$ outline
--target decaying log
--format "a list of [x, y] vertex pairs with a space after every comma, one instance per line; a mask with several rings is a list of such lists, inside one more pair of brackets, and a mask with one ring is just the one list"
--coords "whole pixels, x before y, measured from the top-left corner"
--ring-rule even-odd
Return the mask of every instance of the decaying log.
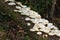
[[[30, 39], [37, 40], [37, 35], [29, 30], [32, 26], [33, 27], [32, 23], [31, 22], [31, 26], [27, 26], [26, 22], [27, 23], [26, 21], [25, 21], [23, 16], [18, 13], [13, 11], [12, 8], [12, 7], [7, 6], [4, 2], [3, 0], [0, 0], [0, 11], [7, 15], [8, 15], [19, 25], [23, 28], [24, 28], [24, 29], [28, 34], [28, 35], [32, 38]], [[23, 18], [23, 19], [22, 20], [22, 18]]]

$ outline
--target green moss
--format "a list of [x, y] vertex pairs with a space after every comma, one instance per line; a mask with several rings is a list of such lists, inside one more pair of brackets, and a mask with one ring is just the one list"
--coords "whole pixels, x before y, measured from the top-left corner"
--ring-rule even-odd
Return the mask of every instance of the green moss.
[[31, 40], [29, 36], [25, 36], [24, 40]]

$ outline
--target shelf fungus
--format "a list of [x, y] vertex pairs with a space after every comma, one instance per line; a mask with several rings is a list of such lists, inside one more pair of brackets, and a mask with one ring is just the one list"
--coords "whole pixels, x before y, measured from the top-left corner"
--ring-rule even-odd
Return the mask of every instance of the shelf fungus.
[[[12, 2], [8, 3], [8, 5], [13, 5], [17, 4], [15, 7], [17, 8], [13, 10], [15, 11], [13, 12], [18, 12], [22, 15], [29, 16], [27, 17], [23, 20], [30, 21], [35, 24], [34, 25], [31, 29], [28, 29], [33, 32], [37, 32], [35, 33], [40, 35], [44, 33], [41, 32], [47, 33], [47, 35], [49, 35], [54, 36], [52, 35], [60, 36], [60, 30], [57, 29], [59, 28], [54, 25], [52, 24], [54, 23], [49, 23], [49, 21], [43, 18], [41, 18], [41, 15], [37, 12], [30, 9], [30, 7], [25, 6], [27, 5], [22, 5], [22, 3], [21, 2], [17, 2], [15, 1], [14, 3], [14, 0], [5, 0], [5, 2], [10, 1]], [[28, 23], [26, 24], [29, 26], [32, 24]], [[20, 6], [17, 6], [18, 5]], [[18, 10], [17, 11], [17, 9], [18, 9]]]

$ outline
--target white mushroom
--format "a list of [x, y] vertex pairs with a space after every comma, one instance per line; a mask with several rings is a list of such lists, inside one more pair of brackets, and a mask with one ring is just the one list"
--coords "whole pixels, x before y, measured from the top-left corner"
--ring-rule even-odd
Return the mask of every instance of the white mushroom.
[[8, 3], [8, 5], [15, 5], [17, 4], [13, 2], [9, 2], [11, 3]]
[[26, 24], [29, 26], [32, 24], [28, 23]]
[[37, 32], [38, 35], [41, 35], [43, 33], [41, 32]]
[[15, 2], [15, 0], [5, 0], [6, 3], [8, 1]]

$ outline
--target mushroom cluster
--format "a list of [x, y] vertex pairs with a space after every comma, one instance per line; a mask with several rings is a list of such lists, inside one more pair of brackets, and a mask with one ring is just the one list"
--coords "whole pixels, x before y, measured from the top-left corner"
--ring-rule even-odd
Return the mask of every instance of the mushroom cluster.
[[[34, 25], [33, 28], [30, 29], [30, 31], [37, 32], [38, 35], [40, 35], [43, 34], [43, 32], [48, 34], [49, 35], [53, 36], [54, 35], [60, 36], [60, 30], [55, 25], [53, 25], [53, 23], [49, 23], [49, 21], [43, 18], [41, 18], [41, 15], [40, 14], [38, 14], [38, 12], [36, 12], [30, 9], [30, 7], [27, 7], [28, 6], [22, 5], [22, 3], [21, 2], [14, 2], [14, 0], [10, 0], [12, 2], [8, 3], [8, 5], [16, 5], [15, 7], [17, 8], [13, 10], [15, 12], [19, 12], [21, 15], [26, 15], [26, 16], [29, 16], [27, 18], [25, 18], [26, 21], [30, 21], [35, 24]], [[28, 26], [32, 25], [30, 23], [27, 23]], [[17, 3], [19, 6], [16, 5]], [[7, 2], [7, 1], [4, 1]], [[19, 9], [17, 10], [17, 9]], [[8, 0], [9, 1], [9, 0]]]

